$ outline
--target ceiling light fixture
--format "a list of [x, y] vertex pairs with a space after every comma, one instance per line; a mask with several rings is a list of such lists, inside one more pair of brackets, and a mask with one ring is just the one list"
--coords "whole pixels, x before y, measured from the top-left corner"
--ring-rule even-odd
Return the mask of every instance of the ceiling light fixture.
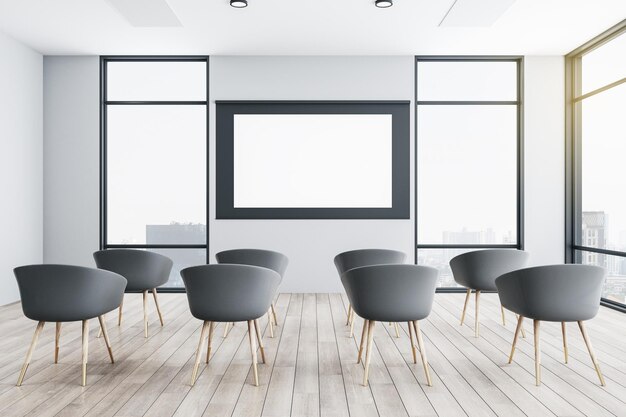
[[392, 6], [393, 5], [393, 1], [391, 0], [375, 0], [375, 3], [376, 7], [381, 8], [388, 8]]
[[230, 5], [235, 8], [244, 8], [248, 6], [248, 4], [247, 0], [230, 0]]

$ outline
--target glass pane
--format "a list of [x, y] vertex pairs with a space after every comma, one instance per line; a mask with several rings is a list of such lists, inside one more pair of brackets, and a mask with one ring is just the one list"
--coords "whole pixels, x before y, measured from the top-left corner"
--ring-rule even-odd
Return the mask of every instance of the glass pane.
[[626, 77], [626, 34], [623, 34], [618, 37], [590, 52], [582, 57], [582, 90], [583, 94], [597, 89]]
[[206, 243], [206, 106], [109, 105], [107, 111], [107, 241], [112, 244], [179, 243]]
[[418, 78], [418, 101], [513, 101], [517, 100], [517, 63], [508, 61], [498, 62], [491, 61], [487, 62], [467, 62], [447, 61], [443, 62], [418, 62]]
[[603, 291], [603, 297], [620, 303], [626, 303], [626, 258], [622, 257], [602, 254], [585, 251], [578, 251], [577, 253], [581, 258], [581, 263], [591, 265], [601, 266], [607, 269], [607, 277]]
[[163, 287], [183, 288], [184, 284], [180, 272], [183, 269], [191, 266], [202, 265], [206, 264], [206, 249], [150, 249], [150, 251], [158, 253], [168, 257], [173, 260], [173, 265], [169, 280]]
[[626, 176], [622, 175], [624, 160], [626, 156], [626, 114], [624, 106], [626, 99], [626, 83], [581, 101], [582, 102], [582, 143], [581, 147], [582, 163], [582, 232], [579, 244], [587, 246], [626, 251], [626, 199], [623, 194], [626, 189]]
[[421, 265], [433, 267], [440, 271], [439, 280], [437, 286], [440, 287], [460, 287], [454, 280], [449, 263], [450, 259], [451, 259], [458, 255], [476, 250], [474, 249], [418, 249], [418, 265]]
[[516, 243], [517, 193], [517, 106], [418, 106], [418, 243], [423, 244], [507, 244]]
[[112, 61], [107, 63], [107, 100], [112, 101], [201, 101], [206, 100], [206, 62], [169, 61], [151, 62], [118, 62]]

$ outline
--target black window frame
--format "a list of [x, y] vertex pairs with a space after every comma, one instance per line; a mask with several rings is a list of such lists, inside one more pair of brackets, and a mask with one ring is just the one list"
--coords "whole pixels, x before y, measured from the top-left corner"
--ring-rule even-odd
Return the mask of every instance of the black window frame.
[[[209, 166], [210, 157], [209, 136], [209, 73], [210, 69], [209, 62], [209, 56], [200, 55], [184, 56], [138, 56], [111, 55], [107, 56], [100, 56], [100, 214], [100, 239], [99, 246], [101, 250], [121, 248], [132, 249], [206, 249], [206, 264], [210, 263], [209, 256], [209, 221], [210, 217], [209, 210], [210, 189]], [[107, 239], [107, 109], [108, 105], [202, 105], [206, 107], [206, 242], [202, 244], [124, 244], [118, 243], [108, 244]], [[107, 96], [107, 62], [206, 62], [206, 95], [205, 100], [195, 101], [183, 101], [179, 100], [169, 101], [150, 100], [108, 101]], [[179, 287], [165, 287], [159, 287], [159, 292], [173, 292], [178, 293], [185, 292], [185, 288]]]
[[[613, 256], [626, 257], [626, 252], [587, 246], [579, 244], [582, 233], [582, 114], [581, 104], [583, 100], [618, 86], [626, 82], [626, 77], [597, 88], [582, 94], [582, 57], [588, 53], [620, 36], [626, 36], [626, 19], [622, 21], [572, 51], [565, 56], [565, 158], [566, 165], [565, 186], [565, 263], [582, 263], [581, 252], [589, 252]], [[600, 303], [607, 307], [626, 313], [626, 304], [603, 298]]]
[[[524, 135], [523, 128], [524, 96], [524, 56], [415, 56], [414, 91], [414, 119], [415, 123], [414, 130], [415, 137], [414, 152], [414, 208], [415, 264], [417, 264], [419, 250], [430, 249], [501, 249], [506, 248], [524, 250]], [[418, 214], [418, 201], [419, 197], [418, 182], [418, 128], [419, 124], [418, 109], [420, 105], [515, 105], [517, 109], [517, 179], [516, 183], [517, 187], [516, 222], [517, 240], [516, 244], [420, 244], [418, 236], [419, 229]], [[515, 101], [505, 100], [439, 100], [435, 101], [425, 100], [418, 100], [418, 68], [420, 62], [515, 62], [517, 66], [517, 96]], [[458, 287], [438, 287], [436, 292], [465, 292], [466, 289]]]

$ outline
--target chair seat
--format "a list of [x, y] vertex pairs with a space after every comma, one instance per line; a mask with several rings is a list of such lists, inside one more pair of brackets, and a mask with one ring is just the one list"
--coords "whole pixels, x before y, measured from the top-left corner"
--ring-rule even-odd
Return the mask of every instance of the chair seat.
[[496, 279], [501, 304], [507, 309], [529, 319], [544, 321], [563, 322], [589, 320], [596, 316], [600, 305], [601, 294], [606, 272], [603, 268], [587, 265], [550, 265], [526, 268], [504, 274]]

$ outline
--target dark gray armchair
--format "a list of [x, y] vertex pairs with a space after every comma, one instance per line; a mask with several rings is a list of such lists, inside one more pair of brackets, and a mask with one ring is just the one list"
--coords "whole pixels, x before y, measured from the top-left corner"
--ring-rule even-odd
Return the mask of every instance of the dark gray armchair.
[[[210, 358], [213, 329], [216, 322], [233, 322], [246, 321], [248, 325], [249, 341], [251, 350], [254, 378], [254, 382], [258, 387], [256, 344], [258, 342], [263, 363], [265, 363], [265, 355], [258, 324], [258, 319], [267, 313], [280, 281], [280, 275], [275, 271], [262, 267], [246, 265], [218, 264], [197, 266], [186, 268], [181, 271], [191, 312], [193, 316], [203, 321], [194, 367], [192, 372], [191, 385], [195, 384], [204, 341], [208, 334], [208, 345], [206, 359], [207, 364]], [[256, 334], [256, 343], [253, 335], [253, 330]]]
[[[148, 338], [148, 328], [147, 305], [148, 291], [152, 292], [161, 326], [164, 325], [163, 318], [158, 301], [157, 294], [157, 287], [164, 285], [168, 281], [173, 264], [171, 259], [160, 254], [144, 250], [126, 249], [111, 249], [98, 251], [93, 254], [96, 264], [98, 268], [114, 272], [124, 276], [128, 282], [126, 291], [141, 291], [143, 295], [144, 333], [144, 337]], [[123, 302], [119, 305], [118, 326], [121, 325], [122, 317]]]
[[[403, 264], [407, 258], [405, 252], [387, 249], [359, 249], [345, 252], [338, 254], [334, 259], [334, 263], [340, 276], [347, 271], [359, 267], [375, 265], [392, 264]], [[350, 337], [353, 337], [354, 323], [354, 312], [349, 304], [346, 324], [350, 326]], [[396, 337], [399, 337], [399, 331], [397, 323], [395, 325]]]
[[584, 321], [592, 319], [598, 313], [606, 272], [604, 268], [589, 265], [570, 264], [566, 265], [553, 265], [527, 268], [504, 274], [495, 281], [502, 306], [520, 315], [518, 321], [508, 362], [512, 362], [520, 329], [525, 317], [533, 320], [534, 332], [536, 385], [541, 385], [540, 321], [561, 322], [565, 352], [565, 359], [567, 363], [567, 344], [565, 322], [577, 322], [602, 387], [605, 383], [584, 325]]
[[[480, 295], [481, 291], [497, 291], [495, 280], [500, 276], [508, 272], [523, 268], [527, 265], [529, 257], [528, 252], [511, 249], [492, 249], [486, 250], [473, 251], [456, 256], [450, 260], [450, 266], [455, 280], [458, 284], [467, 288], [466, 296], [460, 323], [463, 325], [466, 311], [472, 289], [475, 291], [475, 336], [479, 338], [479, 325], [480, 327], [479, 315]], [[501, 307], [502, 321], [505, 326], [506, 322], [504, 309], [505, 308]]]
[[418, 321], [427, 317], [430, 313], [432, 308], [438, 274], [438, 270], [432, 267], [413, 265], [377, 265], [351, 269], [343, 273], [341, 278], [352, 306], [356, 314], [365, 320], [357, 362], [359, 363], [366, 338], [367, 342], [363, 385], [367, 386], [370, 360], [375, 322], [407, 322], [411, 341], [413, 358], [416, 363], [415, 343], [413, 341], [413, 333], [415, 333], [428, 385], [432, 386], [424, 343]]
[[[218, 263], [223, 264], [238, 264], [258, 266], [267, 268], [273, 270], [279, 274], [281, 278], [281, 283], [288, 265], [289, 261], [287, 256], [279, 252], [269, 250], [257, 249], [234, 249], [219, 252], [215, 255]], [[278, 325], [277, 315], [274, 303], [272, 301], [271, 310], [268, 314], [270, 337], [273, 337], [273, 325]], [[224, 328], [224, 338], [227, 335], [230, 323], [225, 323]]]
[[119, 275], [111, 272], [71, 265], [30, 265], [15, 268], [14, 273], [18, 283], [23, 311], [26, 317], [38, 322], [31, 344], [17, 381], [17, 387], [22, 384], [39, 336], [46, 322], [56, 322], [54, 361], [58, 362], [61, 323], [66, 322], [82, 321], [82, 386], [86, 386], [86, 371], [88, 355], [88, 320], [98, 317], [111, 362], [114, 363], [113, 354], [103, 318], [104, 314], [120, 306], [127, 280]]

